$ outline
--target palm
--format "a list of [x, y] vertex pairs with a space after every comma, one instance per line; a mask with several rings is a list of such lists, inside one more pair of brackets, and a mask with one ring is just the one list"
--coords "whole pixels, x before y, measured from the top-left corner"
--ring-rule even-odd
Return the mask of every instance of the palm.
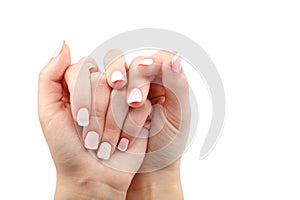
[[[128, 173], [124, 173], [113, 169], [103, 164], [103, 162], [92, 157], [88, 151], [83, 147], [81, 139], [78, 133], [82, 133], [82, 128], [77, 125], [74, 121], [71, 112], [69, 100], [69, 96], [67, 88], [60, 86], [59, 90], [62, 95], [60, 99], [62, 100], [48, 107], [47, 109], [51, 110], [51, 113], [55, 113], [50, 120], [45, 120], [42, 127], [57, 169], [57, 172], [63, 174], [67, 174], [72, 177], [78, 177], [78, 175], [82, 175], [86, 177], [92, 177], [96, 181], [102, 181], [105, 175], [105, 180], [116, 188], [121, 189], [128, 187], [134, 174]], [[118, 179], [114, 178], [118, 176]]]

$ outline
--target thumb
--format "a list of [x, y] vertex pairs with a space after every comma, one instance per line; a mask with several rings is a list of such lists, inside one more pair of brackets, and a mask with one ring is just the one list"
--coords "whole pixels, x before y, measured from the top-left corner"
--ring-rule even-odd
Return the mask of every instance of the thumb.
[[[181, 64], [180, 58], [175, 54], [170, 64], [167, 60], [163, 63], [162, 72], [162, 83], [165, 89], [165, 100], [164, 104], [165, 108], [165, 114], [169, 122], [174, 125], [175, 128], [179, 129], [186, 127], [185, 122], [189, 123], [190, 119], [190, 115], [189, 94], [189, 87], [187, 79], [183, 71]], [[167, 67], [171, 64], [171, 68]]]
[[41, 71], [39, 76], [38, 93], [38, 103], [39, 115], [40, 119], [43, 119], [45, 114], [51, 115], [57, 111], [60, 107], [62, 103], [61, 99], [62, 99], [63, 90], [62, 85], [62, 80], [64, 76], [64, 73], [70, 64], [70, 50], [67, 44], [63, 41], [56, 51], [54, 55], [49, 62]]
[[[168, 121], [177, 129], [183, 126], [185, 120], [188, 124], [190, 117], [189, 94], [189, 87], [187, 79], [183, 71], [180, 56], [168, 51], [160, 51], [155, 54], [149, 57], [153, 60], [155, 64], [147, 66], [138, 67], [139, 72], [144, 76], [149, 77], [158, 77], [158, 81], [154, 80], [152, 86], [150, 90], [149, 96], [153, 96], [154, 98], [160, 96], [165, 96], [156, 103], [163, 105], [165, 109], [165, 115]], [[152, 87], [156, 84], [161, 85], [159, 86]], [[161, 92], [163, 88], [164, 92]]]

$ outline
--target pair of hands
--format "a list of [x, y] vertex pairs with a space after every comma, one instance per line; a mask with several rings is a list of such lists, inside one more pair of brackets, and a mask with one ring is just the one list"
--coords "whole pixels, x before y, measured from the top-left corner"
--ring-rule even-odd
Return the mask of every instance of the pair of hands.
[[185, 143], [189, 129], [190, 111], [188, 96], [188, 85], [181, 67], [180, 59], [170, 52], [161, 51], [147, 58], [138, 57], [127, 67], [124, 57], [117, 51], [110, 51], [104, 58], [105, 72], [100, 73], [95, 62], [89, 58], [83, 58], [78, 63], [71, 65], [69, 48], [64, 42], [54, 56], [41, 72], [39, 82], [39, 116], [42, 128], [57, 170], [57, 185], [55, 199], [93, 199], [129, 199], [148, 196], [155, 198], [157, 194], [162, 199], [166, 197], [176, 199], [182, 197], [179, 169], [180, 165], [180, 157], [185, 147]]

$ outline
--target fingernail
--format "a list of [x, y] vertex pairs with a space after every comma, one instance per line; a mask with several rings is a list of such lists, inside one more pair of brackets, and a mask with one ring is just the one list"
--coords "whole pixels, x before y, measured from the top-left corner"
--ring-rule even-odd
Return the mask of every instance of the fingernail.
[[123, 152], [127, 150], [129, 142], [129, 140], [125, 138], [122, 138], [119, 143], [118, 145], [118, 149], [121, 151], [123, 151]]
[[96, 132], [92, 131], [88, 132], [84, 141], [84, 144], [85, 148], [92, 150], [96, 150], [98, 148], [99, 142], [99, 136]]
[[141, 89], [135, 88], [133, 89], [132, 89], [128, 97], [128, 103], [139, 102], [143, 101], [142, 100], [142, 94], [140, 90]]
[[140, 66], [144, 65], [149, 66], [147, 65], [151, 65], [155, 62], [151, 59], [150, 58], [142, 60], [137, 64]]
[[110, 144], [106, 142], [102, 142], [99, 149], [97, 153], [97, 155], [100, 159], [107, 160], [109, 159], [111, 151], [111, 146]]
[[66, 41], [62, 41], [55, 51], [53, 55], [53, 58], [56, 58], [61, 52], [65, 42]]
[[77, 119], [78, 125], [83, 126], [88, 126], [89, 122], [89, 113], [88, 109], [84, 108], [82, 108], [78, 111], [77, 115]]
[[86, 63], [85, 65], [88, 69], [88, 70], [92, 69], [96, 69], [96, 66], [94, 64], [90, 63]]
[[180, 73], [182, 67], [181, 64], [181, 60], [180, 58], [177, 54], [173, 57], [172, 62], [172, 70], [175, 72]]
[[124, 76], [123, 75], [120, 71], [117, 70], [113, 72], [111, 76], [111, 82], [112, 82], [115, 83], [113, 82], [124, 80]]

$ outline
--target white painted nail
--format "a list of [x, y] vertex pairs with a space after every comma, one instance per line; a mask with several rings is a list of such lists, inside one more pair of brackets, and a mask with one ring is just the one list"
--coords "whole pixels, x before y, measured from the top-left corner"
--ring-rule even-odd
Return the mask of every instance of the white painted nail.
[[89, 122], [89, 113], [88, 109], [84, 108], [82, 108], [78, 111], [77, 115], [77, 119], [78, 125], [83, 126], [88, 126]]
[[175, 72], [180, 73], [182, 67], [181, 65], [181, 61], [180, 57], [176, 54], [177, 55], [173, 56], [172, 61], [172, 70]]
[[155, 62], [151, 59], [149, 58], [147, 59], [146, 59], [139, 61], [138, 65], [151, 65]]
[[98, 148], [99, 142], [99, 137], [98, 133], [94, 132], [95, 131], [91, 131], [89, 132], [88, 132], [84, 141], [84, 144], [85, 148], [92, 150], [96, 150]]
[[132, 89], [128, 97], [128, 103], [139, 102], [143, 101], [142, 100], [142, 94], [140, 90], [141, 89], [135, 88], [133, 89]]
[[111, 146], [110, 144], [106, 142], [102, 142], [99, 149], [97, 153], [97, 155], [100, 159], [107, 160], [109, 159], [111, 151]]
[[112, 82], [115, 83], [113, 82], [124, 80], [124, 76], [123, 75], [120, 71], [117, 70], [113, 72], [111, 76], [111, 82]]
[[96, 70], [96, 66], [94, 64], [90, 63], [86, 63], [85, 65], [88, 69], [89, 70], [95, 68]]
[[118, 148], [119, 150], [124, 152], [125, 151], [128, 149], [129, 141], [127, 138], [122, 138], [119, 143], [118, 146]]
[[53, 55], [53, 58], [56, 58], [61, 52], [65, 42], [66, 41], [62, 41], [55, 51]]

